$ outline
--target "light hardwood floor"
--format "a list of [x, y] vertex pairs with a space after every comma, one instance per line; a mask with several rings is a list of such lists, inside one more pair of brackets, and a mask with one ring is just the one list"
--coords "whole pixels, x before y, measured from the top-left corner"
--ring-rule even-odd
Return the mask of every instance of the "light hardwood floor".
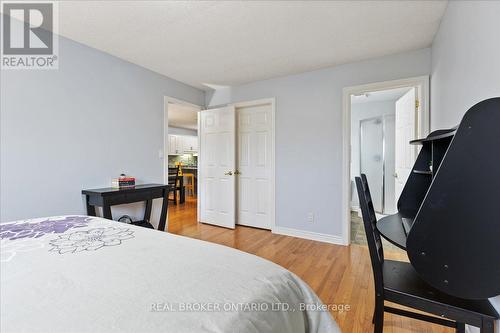
[[[169, 218], [168, 231], [172, 233], [226, 245], [256, 255], [274, 262], [295, 273], [311, 286], [325, 304], [349, 304], [351, 309], [343, 312], [332, 312], [333, 316], [344, 333], [355, 332], [366, 333], [373, 332], [372, 319], [374, 299], [373, 280], [369, 258], [368, 250], [365, 246], [353, 245], [347, 247], [274, 234], [269, 231], [240, 226], [233, 230], [197, 223], [196, 212], [196, 201], [189, 197], [184, 205], [169, 205]], [[390, 314], [385, 314], [384, 325], [384, 333], [451, 333], [455, 330]], [[396, 260], [408, 260], [403, 252], [387, 252], [386, 257]]]

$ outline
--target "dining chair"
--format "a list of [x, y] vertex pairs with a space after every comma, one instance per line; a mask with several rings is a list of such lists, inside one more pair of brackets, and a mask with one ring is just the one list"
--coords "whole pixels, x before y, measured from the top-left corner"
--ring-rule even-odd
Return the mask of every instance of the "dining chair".
[[173, 201], [174, 205], [177, 205], [177, 191], [181, 191], [180, 184], [180, 177], [182, 177], [180, 169], [180, 165], [178, 165], [174, 168], [169, 168], [168, 175], [168, 184], [172, 186], [171, 187], [169, 191], [173, 193], [173, 198], [170, 198], [170, 194], [168, 197], [168, 200]]
[[[481, 333], [493, 333], [495, 320], [500, 316], [488, 300], [469, 300], [457, 298], [446, 294], [430, 286], [420, 278], [410, 263], [390, 260], [385, 260], [381, 237], [376, 227], [377, 221], [372, 200], [365, 174], [361, 174], [361, 177], [355, 177], [356, 184], [367, 240], [374, 278], [375, 290], [375, 307], [373, 317], [374, 333], [382, 333], [384, 321], [384, 312], [390, 313], [445, 326], [455, 328], [457, 333], [465, 333], [465, 324], [478, 327]], [[384, 300], [435, 315], [431, 316], [384, 305]]]
[[194, 186], [195, 182], [195, 178], [193, 173], [184, 173], [183, 176], [185, 180], [185, 189], [188, 194], [189, 192], [191, 196], [193, 196], [195, 195]]

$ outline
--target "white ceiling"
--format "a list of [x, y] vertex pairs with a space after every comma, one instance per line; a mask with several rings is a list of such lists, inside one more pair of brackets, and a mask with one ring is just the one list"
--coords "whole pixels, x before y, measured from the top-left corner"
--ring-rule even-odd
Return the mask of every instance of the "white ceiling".
[[351, 100], [352, 104], [356, 104], [372, 102], [387, 101], [394, 101], [398, 99], [411, 89], [410, 87], [406, 87], [402, 88], [397, 88], [393, 89], [370, 92], [360, 95], [355, 95], [351, 96]]
[[186, 129], [197, 130], [198, 126], [197, 125], [197, 115], [198, 109], [184, 105], [178, 104], [169, 103], [168, 108], [168, 123], [169, 127], [185, 128]]
[[188, 84], [207, 89], [204, 84], [225, 85], [236, 85], [273, 77], [292, 74], [430, 46], [446, 7], [446, 1], [60, 1], [60, 34]]

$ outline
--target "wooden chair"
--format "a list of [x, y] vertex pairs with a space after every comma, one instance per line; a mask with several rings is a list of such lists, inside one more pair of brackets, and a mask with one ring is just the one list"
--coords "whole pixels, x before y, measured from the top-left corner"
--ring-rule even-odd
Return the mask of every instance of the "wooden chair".
[[195, 178], [193, 173], [184, 173], [183, 176], [185, 179], [186, 180], [185, 185], [185, 190], [192, 196], [194, 196], [195, 192], [194, 190]]
[[170, 198], [170, 194], [168, 200], [173, 201], [175, 206], [176, 204], [177, 206], [177, 195], [178, 191], [182, 191], [182, 189], [180, 185], [180, 177], [182, 177], [180, 170], [180, 165], [178, 165], [174, 168], [169, 168], [168, 179], [168, 185], [172, 185], [169, 191], [173, 193], [173, 198]]
[[[387, 312], [454, 328], [461, 333], [465, 332], [465, 324], [479, 327], [481, 333], [493, 333], [494, 327], [494, 321], [500, 317], [488, 300], [469, 300], [457, 298], [446, 294], [430, 286], [420, 278], [410, 263], [388, 260], [384, 260], [383, 248], [379, 232], [376, 227], [376, 217], [366, 177], [363, 173], [360, 177], [356, 177], [356, 183], [371, 260], [375, 285], [375, 307], [373, 319], [375, 333], [382, 333], [383, 329], [384, 312]], [[385, 300], [439, 316], [435, 317], [383, 305]]]

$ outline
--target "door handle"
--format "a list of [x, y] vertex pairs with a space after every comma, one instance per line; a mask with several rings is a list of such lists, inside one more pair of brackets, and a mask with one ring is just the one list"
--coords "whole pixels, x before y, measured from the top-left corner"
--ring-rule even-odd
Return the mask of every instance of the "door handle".
[[232, 171], [227, 171], [229, 172], [225, 172], [224, 175], [231, 176], [233, 175]]
[[395, 173], [392, 175], [396, 178], [398, 178], [398, 174], [396, 173]]

